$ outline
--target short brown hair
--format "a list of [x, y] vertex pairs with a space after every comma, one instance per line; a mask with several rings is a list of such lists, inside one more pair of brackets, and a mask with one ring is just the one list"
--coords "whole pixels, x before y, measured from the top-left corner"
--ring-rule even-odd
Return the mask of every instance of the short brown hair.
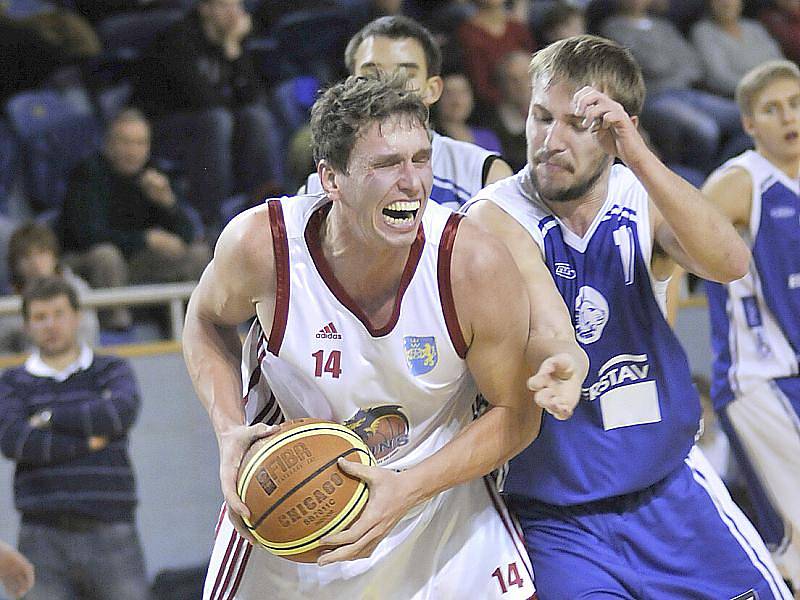
[[347, 173], [349, 159], [358, 136], [370, 125], [396, 115], [408, 116], [427, 128], [428, 109], [417, 92], [408, 88], [406, 78], [396, 74], [378, 74], [370, 77], [351, 76], [327, 89], [314, 104], [311, 111], [312, 150], [315, 162], [325, 159], [335, 169]]
[[30, 305], [33, 301], [42, 300], [50, 300], [63, 295], [66, 296], [71, 307], [77, 312], [80, 308], [80, 302], [76, 291], [73, 286], [60, 276], [53, 276], [38, 279], [31, 283], [25, 290], [22, 295], [22, 312], [24, 320], [27, 321], [29, 317]]
[[786, 60], [771, 60], [763, 63], [747, 72], [738, 82], [735, 92], [735, 98], [741, 114], [747, 116], [752, 116], [755, 99], [769, 84], [778, 79], [791, 79], [800, 82], [800, 68], [793, 62]]
[[19, 268], [20, 260], [35, 250], [49, 251], [58, 260], [60, 252], [59, 244], [56, 236], [50, 228], [43, 224], [35, 222], [27, 222], [16, 229], [12, 234], [8, 243], [7, 265], [9, 272], [10, 283], [17, 289], [21, 289], [26, 283]]
[[641, 69], [628, 49], [608, 39], [588, 34], [560, 40], [535, 53], [529, 65], [533, 83], [542, 80], [548, 85], [557, 82], [568, 82], [578, 88], [588, 85], [594, 86], [622, 105], [626, 112], [632, 116], [640, 114], [646, 91]]

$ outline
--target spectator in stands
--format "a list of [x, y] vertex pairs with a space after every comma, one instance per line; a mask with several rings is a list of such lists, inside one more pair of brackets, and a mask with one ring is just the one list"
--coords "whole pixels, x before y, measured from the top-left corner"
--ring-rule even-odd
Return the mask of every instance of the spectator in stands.
[[[686, 40], [669, 20], [647, 13], [652, 0], [621, 0], [620, 12], [606, 19], [600, 26], [602, 35], [615, 40], [630, 50], [641, 67], [648, 91], [642, 114], [642, 123], [650, 133], [653, 142], [666, 163], [691, 165], [706, 173], [719, 164], [722, 155], [731, 156], [750, 143], [741, 128], [738, 109], [733, 101], [695, 88], [702, 80], [703, 72], [699, 56], [695, 48]], [[723, 143], [729, 144], [723, 150]]]
[[800, 0], [774, 0], [773, 4], [769, 5], [761, 11], [759, 18], [774, 39], [778, 41], [784, 55], [788, 59], [800, 64]]
[[[149, 165], [150, 151], [150, 128], [146, 119], [137, 109], [127, 109], [119, 114], [109, 126], [104, 150], [88, 158], [71, 174], [59, 226], [66, 262], [79, 274], [87, 278], [93, 288], [124, 286], [130, 283], [181, 281], [198, 279], [211, 256], [207, 242], [194, 240], [194, 228], [190, 219], [179, 203], [168, 177]], [[108, 320], [101, 315], [104, 326], [123, 329], [130, 325], [130, 314], [125, 318], [119, 310]]]
[[737, 84], [748, 71], [764, 62], [783, 58], [779, 45], [760, 22], [742, 17], [742, 0], [709, 0], [710, 17], [702, 20], [693, 26], [691, 37], [704, 66], [705, 74], [703, 81], [704, 86], [711, 91], [727, 97], [733, 98]]
[[0, 542], [0, 585], [15, 599], [22, 598], [33, 585], [34, 581], [34, 567], [26, 558], [12, 547], [1, 541]]
[[134, 99], [154, 121], [156, 152], [180, 157], [189, 183], [189, 199], [197, 208], [206, 224], [217, 227], [221, 202], [235, 192], [250, 192], [269, 183], [282, 182], [281, 136], [276, 122], [265, 103], [265, 93], [249, 52], [243, 43], [251, 28], [251, 18], [242, 5], [242, 0], [199, 0], [186, 18], [160, 34], [143, 60]]
[[95, 24], [110, 16], [125, 12], [130, 12], [141, 11], [166, 5], [174, 7], [175, 3], [164, 0], [70, 0], [70, 4], [74, 6], [75, 10], [85, 17], [91, 22]]
[[530, 54], [516, 51], [508, 54], [498, 63], [495, 74], [501, 91], [503, 100], [495, 109], [493, 128], [500, 138], [502, 154], [515, 172], [522, 168], [527, 162], [526, 122], [531, 100], [531, 88], [529, 70]]
[[78, 335], [80, 315], [76, 291], [60, 277], [41, 279], [28, 288], [23, 297], [23, 316], [36, 348], [23, 365], [6, 370], [0, 377], [0, 448], [5, 456], [16, 462], [14, 485], [15, 504], [22, 517], [18, 548], [36, 567], [36, 583], [26, 598], [30, 600], [76, 599], [141, 600], [149, 595], [143, 557], [133, 515], [137, 501], [134, 477], [128, 454], [128, 433], [139, 411], [140, 398], [133, 372], [124, 360], [111, 356], [96, 356], [89, 347], [80, 343]]
[[586, 20], [584, 11], [579, 7], [561, 0], [557, 0], [548, 5], [544, 10], [538, 22], [537, 38], [541, 46], [545, 46], [558, 40], [586, 33]]
[[[68, 266], [61, 264], [58, 240], [52, 230], [44, 224], [32, 222], [21, 225], [15, 230], [10, 238], [7, 258], [12, 287], [15, 293], [20, 294], [30, 285], [38, 279], [60, 275], [74, 288], [80, 297], [90, 289], [85, 281], [73, 273]], [[0, 318], [0, 352], [22, 352], [30, 349], [31, 341], [28, 337], [21, 315], [8, 315]], [[82, 311], [79, 333], [80, 342], [93, 346], [99, 342], [99, 327], [97, 313], [91, 309], [86, 309]]]
[[442, 93], [438, 101], [433, 108], [435, 123], [437, 131], [454, 139], [476, 144], [488, 150], [500, 153], [501, 147], [496, 134], [490, 129], [476, 126], [470, 123], [474, 107], [474, 98], [469, 79], [462, 73], [451, 73], [443, 76], [443, 84]]
[[515, 20], [505, 6], [504, 0], [472, 0], [478, 10], [458, 27], [457, 38], [462, 47], [466, 69], [479, 100], [487, 107], [495, 107], [502, 101], [501, 92], [493, 77], [497, 65], [504, 56], [512, 51], [519, 50], [531, 53], [537, 48], [526, 23]]

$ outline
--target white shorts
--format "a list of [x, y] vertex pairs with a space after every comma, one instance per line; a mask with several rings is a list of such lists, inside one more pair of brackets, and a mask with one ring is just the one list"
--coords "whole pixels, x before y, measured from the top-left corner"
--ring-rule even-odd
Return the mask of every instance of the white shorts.
[[471, 598], [486, 600], [527, 600], [535, 597], [532, 569], [517, 528], [493, 487], [483, 478], [443, 492], [402, 519], [368, 558], [325, 566], [295, 563], [251, 546], [237, 534], [227, 518], [221, 518], [204, 588], [203, 600], [307, 600], [311, 598], [337, 600], [441, 600]]
[[768, 380], [750, 386], [746, 394], [740, 395], [725, 407], [727, 417], [762, 486], [773, 506], [784, 521], [785, 539], [772, 554], [783, 576], [791, 580], [794, 586], [800, 587], [800, 496], [800, 419], [789, 398], [774, 381]]

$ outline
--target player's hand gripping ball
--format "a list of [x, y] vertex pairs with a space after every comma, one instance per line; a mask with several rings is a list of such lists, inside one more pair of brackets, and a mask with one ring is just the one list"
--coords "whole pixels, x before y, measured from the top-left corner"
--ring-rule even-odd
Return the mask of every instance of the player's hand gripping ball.
[[297, 562], [315, 562], [320, 555], [319, 540], [327, 535], [344, 530], [356, 520], [367, 501], [369, 492], [365, 483], [344, 473], [336, 463], [340, 457], [366, 465], [375, 466], [375, 460], [366, 445], [356, 433], [341, 424], [305, 418], [286, 422], [270, 437], [256, 441], [244, 456], [239, 470], [237, 492], [250, 511], [252, 517], [243, 521], [259, 543], [272, 553]]

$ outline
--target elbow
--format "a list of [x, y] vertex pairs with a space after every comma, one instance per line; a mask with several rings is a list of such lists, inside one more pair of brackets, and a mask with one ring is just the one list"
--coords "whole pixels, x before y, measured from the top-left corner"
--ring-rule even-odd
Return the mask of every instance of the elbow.
[[719, 279], [719, 283], [728, 283], [743, 278], [749, 271], [751, 256], [750, 251], [742, 241], [736, 251], [729, 254], [725, 263], [723, 277]]

